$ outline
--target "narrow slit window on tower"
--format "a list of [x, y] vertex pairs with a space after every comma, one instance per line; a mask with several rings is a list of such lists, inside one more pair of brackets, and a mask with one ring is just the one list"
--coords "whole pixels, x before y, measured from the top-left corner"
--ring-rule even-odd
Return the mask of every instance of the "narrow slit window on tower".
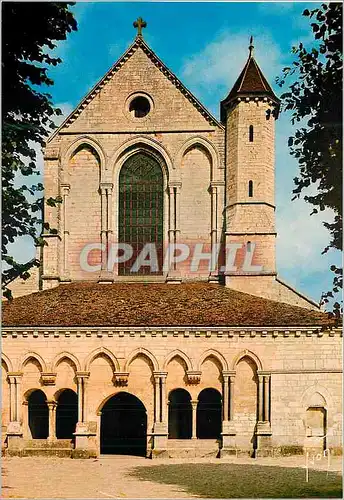
[[248, 195], [249, 197], [253, 197], [253, 182], [251, 179], [249, 182], [248, 191]]
[[252, 248], [251, 246], [251, 242], [249, 240], [247, 243], [247, 252], [251, 252]]
[[249, 128], [249, 142], [253, 142], [254, 136], [254, 130], [253, 125], [250, 125]]

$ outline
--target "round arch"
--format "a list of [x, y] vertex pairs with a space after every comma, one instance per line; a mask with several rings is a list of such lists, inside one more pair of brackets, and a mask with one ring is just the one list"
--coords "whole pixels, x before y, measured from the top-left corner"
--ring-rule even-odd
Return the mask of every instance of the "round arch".
[[147, 412], [145, 407], [141, 400], [133, 394], [124, 391], [121, 391], [109, 397], [101, 406], [100, 441], [100, 452], [104, 454], [118, 454], [146, 456], [147, 446]]
[[249, 350], [245, 349], [245, 350], [239, 353], [234, 359], [232, 363], [231, 369], [234, 370], [236, 369], [236, 366], [242, 358], [247, 357], [251, 359], [256, 365], [258, 370], [263, 370], [263, 366], [261, 361], [256, 354]]
[[49, 435], [49, 412], [46, 400], [46, 394], [40, 389], [32, 389], [26, 392], [26, 399], [28, 406], [28, 424], [32, 439], [47, 439]]
[[180, 357], [185, 363], [188, 371], [192, 371], [193, 369], [193, 364], [191, 360], [187, 355], [187, 354], [182, 351], [178, 349], [175, 350], [168, 354], [164, 361], [163, 365], [163, 369], [166, 371], [169, 363], [172, 359], [176, 357]]
[[65, 351], [60, 353], [56, 355], [52, 362], [52, 370], [54, 373], [57, 367], [57, 366], [63, 359], [67, 359], [72, 362], [75, 368], [75, 371], [81, 371], [81, 366], [79, 361], [76, 356], [70, 353]]
[[24, 368], [29, 359], [35, 359], [39, 364], [41, 368], [41, 372], [46, 372], [47, 368], [46, 364], [44, 360], [38, 353], [34, 352], [29, 352], [25, 354], [20, 363], [20, 371], [23, 371]]
[[201, 372], [201, 366], [204, 361], [208, 358], [213, 358], [217, 360], [221, 366], [221, 369], [227, 371], [228, 369], [228, 365], [227, 361], [222, 354], [218, 351], [213, 349], [206, 350], [200, 357], [198, 362], [198, 366], [197, 370]]
[[222, 421], [222, 395], [217, 389], [211, 388], [205, 388], [199, 393], [198, 398], [196, 421], [196, 434], [198, 439], [221, 439]]
[[68, 388], [63, 388], [65, 389], [61, 389], [55, 393], [55, 399], [57, 403], [56, 414], [56, 439], [74, 439], [74, 433], [76, 429], [76, 425], [78, 421], [78, 397], [75, 391]]
[[103, 356], [108, 358], [109, 359], [111, 364], [114, 371], [120, 371], [120, 366], [118, 360], [110, 350], [104, 347], [99, 347], [90, 353], [87, 357], [84, 363], [85, 371], [89, 371], [90, 369], [91, 362], [96, 358], [103, 355]]
[[94, 151], [98, 154], [100, 161], [100, 170], [106, 169], [107, 162], [106, 161], [106, 156], [100, 143], [86, 135], [78, 138], [70, 144], [62, 155], [61, 162], [61, 167], [63, 170], [67, 167], [70, 160], [75, 151], [82, 145], [87, 145], [94, 149]]
[[175, 388], [169, 392], [168, 397], [168, 439], [191, 439], [192, 435], [192, 413], [191, 394], [184, 388]]
[[153, 354], [151, 352], [144, 348], [138, 348], [130, 353], [126, 361], [125, 366], [125, 372], [128, 372], [129, 370], [130, 365], [135, 358], [141, 355], [142, 356], [146, 357], [150, 362], [152, 366], [154, 371], [159, 371], [159, 365], [157, 360]]

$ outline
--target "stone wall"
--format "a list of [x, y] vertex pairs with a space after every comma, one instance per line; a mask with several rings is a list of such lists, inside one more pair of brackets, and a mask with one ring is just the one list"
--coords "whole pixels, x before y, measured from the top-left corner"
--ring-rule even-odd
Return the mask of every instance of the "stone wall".
[[[260, 426], [264, 425], [264, 437], [268, 436], [270, 453], [301, 452], [308, 442], [306, 423], [306, 410], [314, 405], [314, 394], [319, 396], [327, 413], [326, 446], [338, 453], [341, 445], [341, 333], [337, 331], [322, 332], [317, 329], [222, 329], [143, 329], [101, 329], [94, 330], [38, 329], [34, 331], [15, 329], [3, 332], [4, 371], [4, 425], [9, 423], [10, 386], [5, 384], [12, 380], [11, 390], [16, 392], [11, 405], [17, 405], [16, 413], [20, 430], [16, 435], [20, 439], [29, 439], [27, 416], [27, 397], [33, 389], [42, 389], [51, 405], [57, 401], [62, 389], [69, 388], [79, 393], [79, 405], [84, 405], [84, 422], [94, 430], [92, 453], [99, 454], [101, 409], [105, 402], [116, 393], [124, 391], [134, 395], [143, 403], [147, 411], [148, 422], [147, 431], [153, 434], [149, 447], [162, 448], [153, 443], [159, 427], [160, 436], [165, 436], [164, 446], [167, 450], [171, 444], [167, 438], [167, 405], [169, 392], [177, 388], [185, 388], [195, 402], [203, 389], [214, 388], [221, 392], [224, 404], [229, 401], [228, 414], [223, 421], [224, 437], [229, 439], [228, 449], [251, 454], [266, 451], [260, 441]], [[163, 420], [157, 422], [157, 404], [163, 406]], [[85, 381], [85, 396], [81, 396], [80, 379]], [[157, 397], [156, 387], [161, 385], [163, 392]], [[179, 447], [188, 447], [191, 443], [180, 443]], [[13, 435], [9, 431], [9, 445]], [[10, 428], [16, 423], [11, 421]]]

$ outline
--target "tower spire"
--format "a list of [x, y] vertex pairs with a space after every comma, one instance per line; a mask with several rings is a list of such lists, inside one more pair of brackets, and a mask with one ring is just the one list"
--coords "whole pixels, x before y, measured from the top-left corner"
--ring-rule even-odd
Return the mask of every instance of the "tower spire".
[[252, 34], [250, 38], [249, 53], [250, 57], [254, 56], [253, 55], [254, 46], [253, 43], [253, 37]]

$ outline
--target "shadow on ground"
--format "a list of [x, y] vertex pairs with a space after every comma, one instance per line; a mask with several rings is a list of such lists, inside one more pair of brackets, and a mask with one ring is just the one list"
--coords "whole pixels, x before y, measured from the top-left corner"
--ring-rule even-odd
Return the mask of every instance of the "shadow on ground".
[[325, 471], [309, 470], [309, 482], [305, 482], [305, 469], [299, 468], [252, 465], [224, 464], [172, 464], [170, 465], [160, 465], [148, 467], [136, 467], [129, 474], [141, 480], [153, 481], [159, 483], [178, 485], [191, 495], [208, 498], [342, 498], [342, 479], [339, 473], [331, 472], [327, 475]]

